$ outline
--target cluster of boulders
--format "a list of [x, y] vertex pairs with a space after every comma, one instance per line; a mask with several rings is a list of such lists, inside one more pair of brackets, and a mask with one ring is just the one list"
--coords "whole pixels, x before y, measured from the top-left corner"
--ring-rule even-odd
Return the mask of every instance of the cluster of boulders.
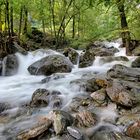
[[[24, 130], [17, 134], [17, 139], [23, 139], [27, 140], [32, 139], [51, 139], [63, 140], [67, 139], [76, 140], [100, 140], [104, 139], [106, 140], [111, 139], [120, 140], [131, 140], [140, 139], [140, 115], [140, 107], [139, 109], [140, 101], [140, 70], [137, 68], [133, 68], [127, 67], [123, 65], [117, 64], [112, 67], [107, 73], [106, 77], [100, 79], [94, 76], [83, 76], [79, 79], [71, 81], [70, 84], [72, 88], [75, 84], [79, 87], [79, 91], [81, 88], [87, 93], [83, 95], [78, 95], [74, 97], [68, 106], [62, 108], [63, 100], [59, 91], [51, 91], [47, 89], [38, 89], [33, 93], [32, 98], [28, 106], [35, 110], [44, 107], [52, 106], [50, 107], [54, 109], [47, 114], [49, 115], [42, 115], [35, 124], [35, 125], [30, 128]], [[62, 78], [65, 76], [61, 74], [54, 74], [48, 77], [42, 82], [48, 82], [52, 78]], [[109, 111], [113, 110], [109, 106], [113, 105], [113, 109], [116, 115], [112, 116], [104, 111], [107, 107]], [[116, 130], [122, 125], [124, 129]], [[102, 116], [99, 115], [102, 114]]]

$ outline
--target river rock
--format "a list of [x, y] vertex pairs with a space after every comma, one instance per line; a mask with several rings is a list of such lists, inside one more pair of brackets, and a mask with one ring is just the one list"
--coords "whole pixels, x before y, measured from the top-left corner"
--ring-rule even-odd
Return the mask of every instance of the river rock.
[[11, 54], [11, 55], [6, 56], [3, 60], [3, 66], [2, 64], [3, 73], [2, 71], [3, 76], [11, 76], [17, 73], [18, 67], [19, 64], [18, 59], [16, 55]]
[[79, 140], [83, 140], [84, 138], [83, 134], [81, 132], [78, 128], [72, 126], [68, 126], [70, 127], [67, 127], [67, 130], [71, 136]]
[[110, 84], [106, 89], [107, 94], [112, 101], [120, 105], [127, 106], [127, 107], [131, 107], [137, 103], [138, 102], [136, 96], [135, 98], [135, 94], [131, 91], [128, 90], [123, 87], [126, 87], [122, 85], [121, 82], [120, 82], [116, 80], [114, 80], [114, 81], [110, 83]]
[[46, 83], [52, 80], [57, 80], [63, 78], [65, 78], [65, 74], [61, 73], [57, 73], [53, 74], [49, 76], [48, 76], [40, 81], [43, 83]]
[[86, 50], [86, 52], [82, 55], [80, 57], [79, 64], [79, 68], [84, 68], [85, 67], [92, 66], [94, 59], [95, 61], [95, 56], [94, 51], [93, 51], [89, 49], [90, 50]]
[[25, 130], [19, 134], [18, 133], [17, 139], [20, 140], [25, 140], [34, 139], [32, 138], [37, 139], [37, 137], [43, 133], [47, 130], [49, 130], [47, 129], [51, 126], [52, 122], [48, 119], [44, 121], [44, 122], [37, 125], [29, 129]]
[[129, 59], [127, 57], [123, 56], [116, 56], [118, 57], [110, 56], [105, 56], [107, 57], [103, 57], [101, 58], [99, 63], [101, 64], [108, 63], [115, 61], [129, 61]]
[[126, 131], [126, 134], [130, 137], [137, 139], [140, 139], [140, 120], [134, 123], [129, 126], [128, 127]]
[[98, 84], [97, 79], [93, 78], [87, 79], [81, 78], [83, 79], [77, 79], [70, 82], [70, 85], [73, 87], [78, 87], [80, 91], [81, 90], [84, 90], [88, 92], [93, 92], [98, 90], [102, 87]]
[[59, 107], [61, 104], [61, 100], [58, 95], [62, 94], [58, 91], [51, 91], [44, 89], [38, 89], [33, 93], [31, 103], [30, 101], [30, 106], [33, 107], [45, 107], [49, 105], [49, 104], [53, 107]]
[[53, 121], [53, 125], [56, 135], [63, 134], [67, 127], [72, 125], [74, 122], [74, 118], [68, 113], [64, 111], [60, 110], [55, 110], [51, 112], [50, 113], [51, 118]]
[[41, 60], [38, 61], [34, 63], [28, 67], [28, 72], [29, 70], [30, 74], [35, 75], [46, 75], [48, 76], [54, 73], [60, 73], [71, 72], [72, 68], [73, 68], [73, 64], [65, 57], [61, 55], [57, 55], [58, 54], [54, 55], [51, 55], [41, 59]]
[[131, 66], [134, 68], [140, 68], [140, 57], [137, 58], [133, 61]]
[[117, 132], [113, 132], [99, 131], [100, 132], [96, 132], [95, 135], [90, 139], [93, 140], [136, 140], [134, 139], [129, 137], [121, 133]]
[[10, 109], [10, 105], [7, 103], [2, 103], [1, 101], [0, 106], [0, 113], [1, 113], [6, 110], [9, 109]]
[[109, 71], [108, 69], [107, 76], [110, 80], [111, 78], [114, 79], [121, 79], [126, 81], [139, 82], [140, 80], [140, 69], [136, 68], [130, 68], [120, 64], [118, 64], [114, 65]]
[[139, 46], [135, 48], [132, 52], [134, 56], [140, 56], [140, 46]]
[[79, 55], [77, 51], [72, 48], [65, 48], [63, 54], [67, 57], [69, 57], [70, 61], [74, 64], [76, 65], [77, 64]]
[[80, 112], [76, 114], [75, 113], [76, 122], [75, 120], [76, 124], [75, 125], [80, 128], [82, 127], [83, 128], [90, 127], [95, 125], [97, 121], [96, 115], [95, 114], [88, 111], [82, 111]]
[[93, 99], [94, 100], [99, 103], [101, 103], [99, 104], [105, 103], [106, 97], [106, 90], [104, 89], [102, 89], [94, 92], [90, 95]]

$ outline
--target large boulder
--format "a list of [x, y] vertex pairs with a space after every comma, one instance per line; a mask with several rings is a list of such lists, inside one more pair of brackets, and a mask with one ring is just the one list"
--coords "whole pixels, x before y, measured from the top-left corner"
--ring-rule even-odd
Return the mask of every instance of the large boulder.
[[69, 58], [73, 64], [77, 64], [79, 55], [77, 51], [72, 48], [65, 48], [63, 53], [66, 57], [70, 57]]
[[55, 55], [51, 55], [41, 59], [41, 60], [38, 61], [34, 63], [28, 67], [28, 72], [29, 70], [30, 74], [35, 75], [48, 75], [46, 76], [53, 74], [53, 73], [57, 73], [61, 72], [59, 73], [71, 72], [72, 68], [73, 68], [73, 64], [65, 57], [61, 55], [57, 55], [57, 54]]
[[137, 58], [133, 61], [131, 66], [134, 68], [140, 68], [140, 57]]
[[13, 55], [10, 55], [6, 56], [3, 60], [2, 68], [2, 72], [3, 76], [11, 76], [17, 73], [19, 63], [18, 60], [17, 56], [12, 54]]

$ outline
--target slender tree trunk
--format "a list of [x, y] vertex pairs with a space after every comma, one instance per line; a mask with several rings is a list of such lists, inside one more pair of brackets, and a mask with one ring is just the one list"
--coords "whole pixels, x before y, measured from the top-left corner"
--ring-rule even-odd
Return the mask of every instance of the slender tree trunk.
[[23, 13], [23, 6], [21, 5], [20, 12], [20, 16], [19, 25], [19, 29], [18, 36], [20, 40], [20, 36], [22, 27]]
[[45, 22], [44, 17], [45, 15], [44, 14], [43, 1], [44, 0], [41, 0], [40, 2], [41, 4], [41, 8], [42, 6], [41, 10], [41, 14], [42, 26], [43, 32], [45, 35]]
[[81, 18], [80, 11], [79, 9], [78, 18], [78, 28], [77, 26], [78, 30], [78, 39], [80, 36], [80, 24]]
[[125, 11], [123, 2], [120, 1], [122, 0], [117, 0], [117, 4], [120, 15], [121, 23], [122, 33], [121, 34], [124, 48], [125, 46], [126, 48], [126, 55], [132, 55], [130, 42], [131, 40], [130, 34], [127, 21]]
[[[73, 15], [73, 19], [72, 30], [72, 38], [75, 38], [75, 15]], [[73, 0], [73, 13], [75, 13], [75, 0]]]
[[[9, 2], [10, 1], [6, 0], [6, 16], [8, 27], [8, 31], [9, 39], [11, 37], [10, 26], [9, 11]], [[5, 24], [5, 26], [6, 26], [6, 25]]]
[[0, 5], [0, 32], [2, 32], [2, 5]]
[[25, 5], [24, 8], [25, 15], [24, 20], [24, 27], [23, 31], [24, 29], [24, 34], [27, 34], [27, 28], [28, 16], [28, 11]]
[[14, 32], [13, 25], [13, 0], [11, 0], [10, 7], [10, 17], [11, 29], [11, 34], [13, 37]]
[[54, 10], [55, 0], [49, 0], [51, 12], [52, 17], [52, 21], [54, 33], [55, 39], [56, 37], [56, 28], [55, 19], [55, 15]]

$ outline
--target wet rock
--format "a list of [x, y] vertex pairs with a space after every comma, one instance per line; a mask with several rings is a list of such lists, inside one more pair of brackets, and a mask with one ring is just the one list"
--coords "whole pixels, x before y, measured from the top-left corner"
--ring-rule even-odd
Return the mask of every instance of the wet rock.
[[88, 92], [93, 92], [99, 90], [101, 88], [100, 85], [98, 85], [95, 78], [90, 78], [92, 79], [77, 79], [73, 81], [70, 82], [71, 86], [75, 87], [76, 85], [79, 89], [80, 90], [84, 90]]
[[83, 140], [84, 136], [83, 135], [78, 128], [70, 126], [71, 127], [67, 127], [67, 130], [71, 136], [79, 140]]
[[80, 128], [82, 127], [82, 128], [94, 126], [96, 124], [97, 120], [96, 119], [96, 115], [88, 111], [82, 111], [80, 112], [76, 114], [75, 113], [76, 122], [75, 120], [76, 124], [75, 125]]
[[0, 113], [1, 113], [6, 110], [9, 109], [10, 109], [10, 105], [7, 103], [2, 103], [1, 101], [0, 106]]
[[131, 107], [137, 103], [137, 100], [133, 92], [130, 91], [125, 89], [123, 85], [117, 81], [114, 81], [112, 84], [111, 82], [112, 86], [110, 84], [106, 89], [107, 94], [112, 101], [120, 105], [127, 106], [127, 107]]
[[135, 48], [132, 52], [134, 56], [140, 56], [140, 46], [139, 46]]
[[126, 131], [126, 134], [130, 137], [137, 139], [140, 139], [140, 121], [138, 121], [134, 123], [129, 126], [128, 127]]
[[129, 137], [124, 135], [124, 134], [117, 132], [108, 132], [102, 131], [100, 132], [101, 131], [95, 133], [95, 135], [90, 139], [93, 140], [136, 140], [134, 139]]
[[105, 101], [106, 99], [106, 90], [104, 89], [102, 89], [94, 92], [90, 95], [93, 99], [94, 100], [99, 103], [101, 104], [107, 102]]
[[134, 68], [140, 68], [140, 57], [137, 58], [133, 61], [131, 66]]
[[67, 126], [71, 126], [74, 122], [74, 118], [68, 113], [64, 111], [59, 110], [55, 110], [51, 112], [50, 111], [50, 115], [53, 121], [53, 126], [56, 134], [58, 135], [59, 134], [63, 134], [67, 127]]
[[18, 52], [24, 55], [27, 55], [27, 51], [19, 45], [18, 44], [17, 42], [13, 42], [12, 48], [13, 46], [14, 53]]
[[94, 59], [95, 61], [95, 56], [94, 51], [93, 51], [89, 49], [90, 50], [86, 50], [86, 52], [82, 55], [80, 57], [79, 64], [79, 68], [84, 68], [85, 67], [92, 66]]
[[96, 106], [93, 101], [91, 97], [89, 95], [81, 96], [79, 95], [78, 97], [74, 97], [69, 105], [65, 108], [64, 109], [69, 112], [73, 113], [74, 111], [74, 113], [77, 112], [82, 111], [80, 110], [85, 110], [90, 107], [93, 106], [91, 107]]
[[140, 80], [140, 70], [137, 68], [130, 68], [120, 64], [117, 64], [113, 66], [107, 73], [107, 76], [110, 80], [112, 78], [113, 79], [118, 78], [116, 79], [121, 79], [127, 81], [139, 82]]
[[109, 63], [115, 61], [129, 61], [129, 59], [127, 57], [123, 56], [114, 57], [112, 56], [107, 56], [109, 57], [104, 57], [100, 59], [100, 64]]
[[49, 103], [52, 107], [56, 108], [54, 107], [60, 107], [62, 103], [61, 100], [62, 99], [58, 96], [61, 94], [59, 91], [51, 91], [44, 89], [38, 89], [33, 93], [31, 103], [30, 101], [30, 106], [33, 107], [45, 107], [49, 105]]
[[47, 106], [49, 103], [49, 97], [47, 97], [51, 94], [50, 93], [48, 90], [44, 89], [38, 89], [33, 93], [32, 98], [30, 105], [33, 107], [40, 107]]
[[3, 73], [2, 71], [3, 76], [11, 76], [17, 73], [19, 63], [16, 55], [10, 55], [6, 56], [3, 60], [2, 69]]
[[140, 114], [138, 113], [139, 114], [135, 114], [131, 112], [128, 113], [123, 115], [120, 115], [117, 121], [117, 124], [119, 125], [128, 126], [131, 122], [131, 124], [135, 122], [140, 120]]
[[28, 67], [28, 72], [29, 70], [30, 74], [35, 75], [46, 75], [48, 76], [54, 73], [60, 73], [71, 72], [72, 68], [73, 68], [73, 64], [65, 57], [61, 55], [52, 55], [48, 56], [34, 63]]
[[79, 55], [77, 51], [72, 48], [65, 48], [63, 54], [67, 57], [69, 57], [70, 61], [74, 64], [76, 65], [77, 64]]
[[35, 126], [32, 128], [25, 130], [19, 134], [18, 133], [17, 139], [20, 140], [28, 140], [34, 138], [35, 139], [36, 138], [41, 134], [48, 130], [49, 126], [50, 127], [52, 123], [48, 118], [45, 122], [41, 123], [36, 126]]
[[46, 83], [52, 80], [57, 80], [63, 78], [65, 78], [65, 74], [61, 73], [56, 73], [54, 74], [53, 74], [49, 76], [48, 76], [41, 81], [42, 83]]

